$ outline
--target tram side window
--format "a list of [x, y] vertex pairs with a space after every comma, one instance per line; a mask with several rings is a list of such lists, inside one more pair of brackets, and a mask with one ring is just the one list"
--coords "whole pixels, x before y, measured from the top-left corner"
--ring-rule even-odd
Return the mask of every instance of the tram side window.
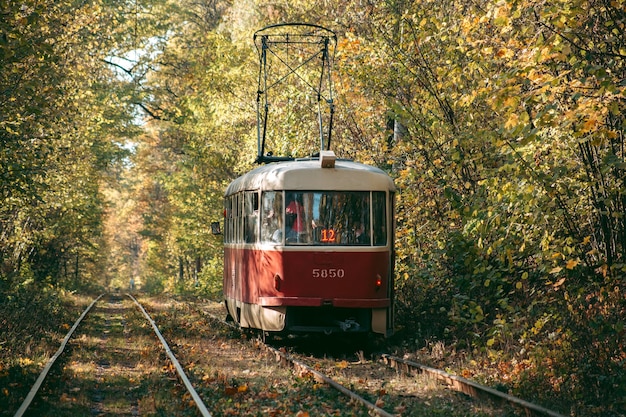
[[231, 196], [227, 199], [229, 200], [228, 204], [230, 209], [228, 219], [229, 228], [229, 232], [228, 233], [229, 237], [228, 239], [229, 243], [234, 243], [235, 229], [235, 200], [234, 196]]
[[374, 246], [383, 246], [387, 244], [387, 224], [386, 201], [386, 192], [372, 192], [373, 231], [374, 241]]
[[239, 194], [234, 194], [232, 197], [232, 211], [233, 215], [232, 222], [233, 227], [232, 228], [232, 236], [231, 243], [238, 243], [241, 241], [240, 236], [240, 218], [241, 220], [240, 209]]
[[237, 207], [236, 216], [235, 223], [236, 221], [236, 234], [235, 239], [237, 243], [244, 243], [244, 212], [243, 208], [244, 202], [244, 197], [243, 193], [238, 193], [236, 196], [236, 203]]
[[228, 214], [227, 212], [228, 236], [228, 243], [236, 243], [237, 241], [236, 237], [238, 228], [237, 225], [238, 216], [237, 213], [237, 195], [230, 195], [227, 200], [227, 206]]
[[246, 192], [244, 195], [244, 225], [243, 229], [244, 235], [244, 241], [247, 243], [253, 243], [257, 241], [258, 235], [259, 200], [259, 194], [256, 192]]
[[282, 192], [272, 191], [268, 191], [262, 193], [261, 222], [261, 242], [282, 243], [283, 237], [283, 217], [282, 213], [283, 207], [283, 203]]
[[232, 214], [231, 201], [231, 197], [226, 197], [224, 201], [224, 235], [226, 244], [232, 242]]

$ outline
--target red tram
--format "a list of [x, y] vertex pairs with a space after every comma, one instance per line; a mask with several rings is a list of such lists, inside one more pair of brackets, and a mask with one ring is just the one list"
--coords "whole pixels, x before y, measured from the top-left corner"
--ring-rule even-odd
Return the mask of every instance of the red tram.
[[269, 332], [298, 333], [323, 332], [327, 334], [338, 332], [375, 333], [390, 336], [393, 332], [394, 196], [395, 187], [391, 178], [381, 169], [346, 160], [336, 160], [332, 151], [322, 151], [320, 158], [309, 158], [260, 166], [233, 181], [225, 192], [224, 249], [224, 299], [229, 316], [243, 328], [254, 328]]

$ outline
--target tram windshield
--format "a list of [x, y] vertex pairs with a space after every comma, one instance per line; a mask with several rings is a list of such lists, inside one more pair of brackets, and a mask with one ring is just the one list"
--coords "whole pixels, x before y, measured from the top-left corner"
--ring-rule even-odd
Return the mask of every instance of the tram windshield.
[[[385, 192], [339, 192], [325, 191], [295, 192], [286, 191], [283, 204], [283, 192], [265, 192], [262, 198], [262, 214], [263, 218], [261, 236], [261, 240], [290, 245], [328, 245], [351, 246], [383, 246], [387, 244], [386, 203]], [[278, 215], [279, 210], [283, 210], [283, 216]]]

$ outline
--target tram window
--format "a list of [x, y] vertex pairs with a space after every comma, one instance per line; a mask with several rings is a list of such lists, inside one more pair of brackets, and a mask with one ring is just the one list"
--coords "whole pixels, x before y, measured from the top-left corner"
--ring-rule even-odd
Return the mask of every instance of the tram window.
[[231, 198], [232, 215], [231, 222], [231, 243], [236, 243], [237, 241], [238, 226], [237, 225], [238, 215], [238, 211], [237, 204], [238, 200], [237, 195], [233, 195]]
[[242, 215], [240, 194], [234, 194], [233, 197], [233, 236], [232, 243], [239, 243], [242, 241], [241, 224]]
[[282, 226], [283, 224], [283, 215], [282, 217], [283, 203], [282, 192], [270, 191], [262, 193], [261, 220], [261, 242], [282, 243], [284, 234]]
[[309, 243], [311, 235], [312, 218], [310, 222], [306, 221], [312, 216], [308, 215], [311, 211], [311, 205], [308, 197], [314, 193], [291, 192], [286, 193], [285, 208], [285, 236], [287, 243]]
[[236, 220], [237, 228], [236, 240], [239, 244], [244, 242], [244, 197], [243, 193], [237, 193], [237, 216]]
[[235, 200], [234, 196], [229, 196], [228, 199], [229, 210], [228, 217], [228, 223], [229, 227], [228, 234], [228, 239], [229, 243], [234, 243], [235, 223], [234, 221], [235, 217]]
[[247, 243], [253, 243], [257, 241], [258, 233], [259, 200], [259, 196], [257, 192], [246, 192], [244, 195], [244, 226], [243, 230], [244, 234], [244, 241]]
[[230, 209], [228, 220], [229, 227], [229, 231], [228, 235], [229, 235], [228, 241], [231, 243], [234, 243], [234, 230], [235, 226], [234, 219], [235, 217], [234, 196], [230, 196], [228, 197]]
[[[372, 238], [370, 216], [371, 211], [370, 202], [370, 191], [366, 192], [286, 192], [285, 199], [285, 232], [287, 245], [309, 244], [316, 245], [336, 245], [349, 246], [372, 245]], [[384, 219], [377, 219], [373, 222], [378, 226], [386, 223]], [[384, 207], [382, 211], [378, 208], [377, 215], [384, 215]], [[386, 238], [384, 243], [373, 243], [378, 245], [386, 243]]]
[[387, 228], [386, 221], [387, 217], [386, 212], [386, 192], [372, 192], [373, 232], [375, 246], [383, 246], [387, 244]]
[[226, 197], [224, 201], [224, 234], [225, 242], [230, 243], [232, 238], [231, 236], [232, 224], [231, 220], [232, 218], [231, 197]]

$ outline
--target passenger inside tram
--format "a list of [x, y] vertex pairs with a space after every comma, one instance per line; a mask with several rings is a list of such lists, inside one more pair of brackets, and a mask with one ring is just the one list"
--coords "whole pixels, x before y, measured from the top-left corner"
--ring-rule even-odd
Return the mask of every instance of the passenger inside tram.
[[282, 194], [275, 192], [267, 192], [263, 194], [262, 205], [262, 213], [263, 217], [262, 228], [262, 242], [282, 243], [283, 236], [282, 207]]
[[296, 194], [294, 198], [288, 203], [285, 210], [287, 227], [287, 241], [292, 242], [298, 242], [305, 241], [304, 236], [306, 234], [306, 230], [304, 220], [304, 207], [302, 201], [302, 194]]

